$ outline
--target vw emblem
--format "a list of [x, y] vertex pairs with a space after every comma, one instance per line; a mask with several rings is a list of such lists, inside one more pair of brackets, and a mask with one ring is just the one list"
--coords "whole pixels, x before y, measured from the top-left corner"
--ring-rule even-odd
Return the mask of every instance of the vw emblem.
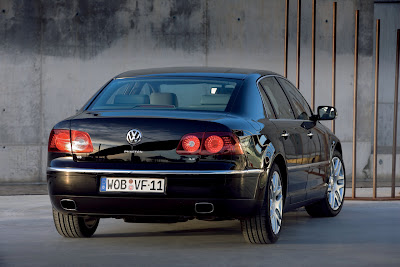
[[126, 138], [127, 142], [133, 145], [134, 145], [140, 142], [142, 138], [142, 135], [140, 131], [136, 129], [132, 129], [127, 133], [127, 137]]

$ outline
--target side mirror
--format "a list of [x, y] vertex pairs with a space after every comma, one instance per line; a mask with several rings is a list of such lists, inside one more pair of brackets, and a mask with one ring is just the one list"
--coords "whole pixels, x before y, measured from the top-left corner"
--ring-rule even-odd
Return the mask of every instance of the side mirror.
[[336, 108], [329, 106], [318, 106], [317, 111], [317, 115], [314, 115], [316, 120], [332, 120], [336, 119], [337, 115], [337, 111]]

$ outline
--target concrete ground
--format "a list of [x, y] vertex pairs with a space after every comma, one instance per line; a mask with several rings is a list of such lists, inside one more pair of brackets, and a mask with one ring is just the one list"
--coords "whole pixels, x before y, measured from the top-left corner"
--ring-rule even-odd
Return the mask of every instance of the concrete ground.
[[336, 218], [323, 218], [317, 219], [309, 217], [303, 209], [285, 214], [282, 232], [279, 241], [272, 245], [251, 245], [244, 242], [238, 221], [209, 222], [194, 220], [186, 223], [168, 224], [130, 224], [114, 219], [102, 219], [98, 229], [91, 239], [69, 239], [59, 236], [54, 227], [51, 214], [51, 205], [47, 195], [0, 196], [0, 266], [156, 266], [324, 266], [399, 266], [400, 258], [400, 201], [385, 202], [347, 201], [341, 213]]

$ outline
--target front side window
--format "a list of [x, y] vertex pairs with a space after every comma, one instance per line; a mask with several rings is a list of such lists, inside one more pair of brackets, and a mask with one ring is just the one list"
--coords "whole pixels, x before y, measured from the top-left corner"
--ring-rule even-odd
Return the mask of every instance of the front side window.
[[277, 81], [274, 77], [266, 77], [260, 81], [260, 83], [271, 101], [271, 103], [275, 111], [275, 114], [278, 119], [294, 119], [294, 115], [291, 108], [290, 104], [286, 96], [281, 87]]
[[312, 114], [311, 110], [308, 104], [304, 98], [298, 90], [291, 83], [284, 79], [277, 77], [278, 80], [286, 92], [288, 96], [292, 103], [292, 106], [295, 112], [295, 115], [296, 119], [305, 120], [309, 120]]
[[175, 77], [147, 77], [145, 78], [130, 78], [116, 79], [109, 83], [105, 89], [99, 94], [90, 106], [88, 110], [110, 110], [143, 109], [155, 109], [194, 110], [217, 111], [226, 111], [231, 97], [235, 91], [239, 90], [242, 81], [234, 79], [209, 78]]

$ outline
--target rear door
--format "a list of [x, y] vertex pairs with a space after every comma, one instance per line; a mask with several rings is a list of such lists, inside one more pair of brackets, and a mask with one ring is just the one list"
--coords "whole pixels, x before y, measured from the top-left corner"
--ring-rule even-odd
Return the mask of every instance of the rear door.
[[308, 169], [302, 167], [305, 163], [304, 159], [310, 156], [310, 152], [307, 133], [302, 126], [302, 121], [295, 119], [295, 114], [287, 97], [280, 85], [274, 77], [270, 76], [261, 80], [260, 83], [268, 97], [269, 98], [275, 112], [276, 119], [270, 119], [277, 127], [280, 140], [284, 146], [286, 156], [288, 171], [288, 195], [291, 204], [304, 201], [306, 197], [307, 175]]
[[307, 138], [305, 138], [309, 153], [303, 157], [303, 163], [308, 165], [307, 192], [307, 199], [318, 198], [324, 193], [325, 187], [325, 180], [327, 168], [326, 160], [326, 133], [323, 126], [319, 123], [311, 120], [312, 111], [305, 99], [299, 92], [290, 82], [283, 78], [277, 76], [277, 79], [285, 91], [294, 110], [296, 120], [301, 121], [301, 126], [306, 132]]

